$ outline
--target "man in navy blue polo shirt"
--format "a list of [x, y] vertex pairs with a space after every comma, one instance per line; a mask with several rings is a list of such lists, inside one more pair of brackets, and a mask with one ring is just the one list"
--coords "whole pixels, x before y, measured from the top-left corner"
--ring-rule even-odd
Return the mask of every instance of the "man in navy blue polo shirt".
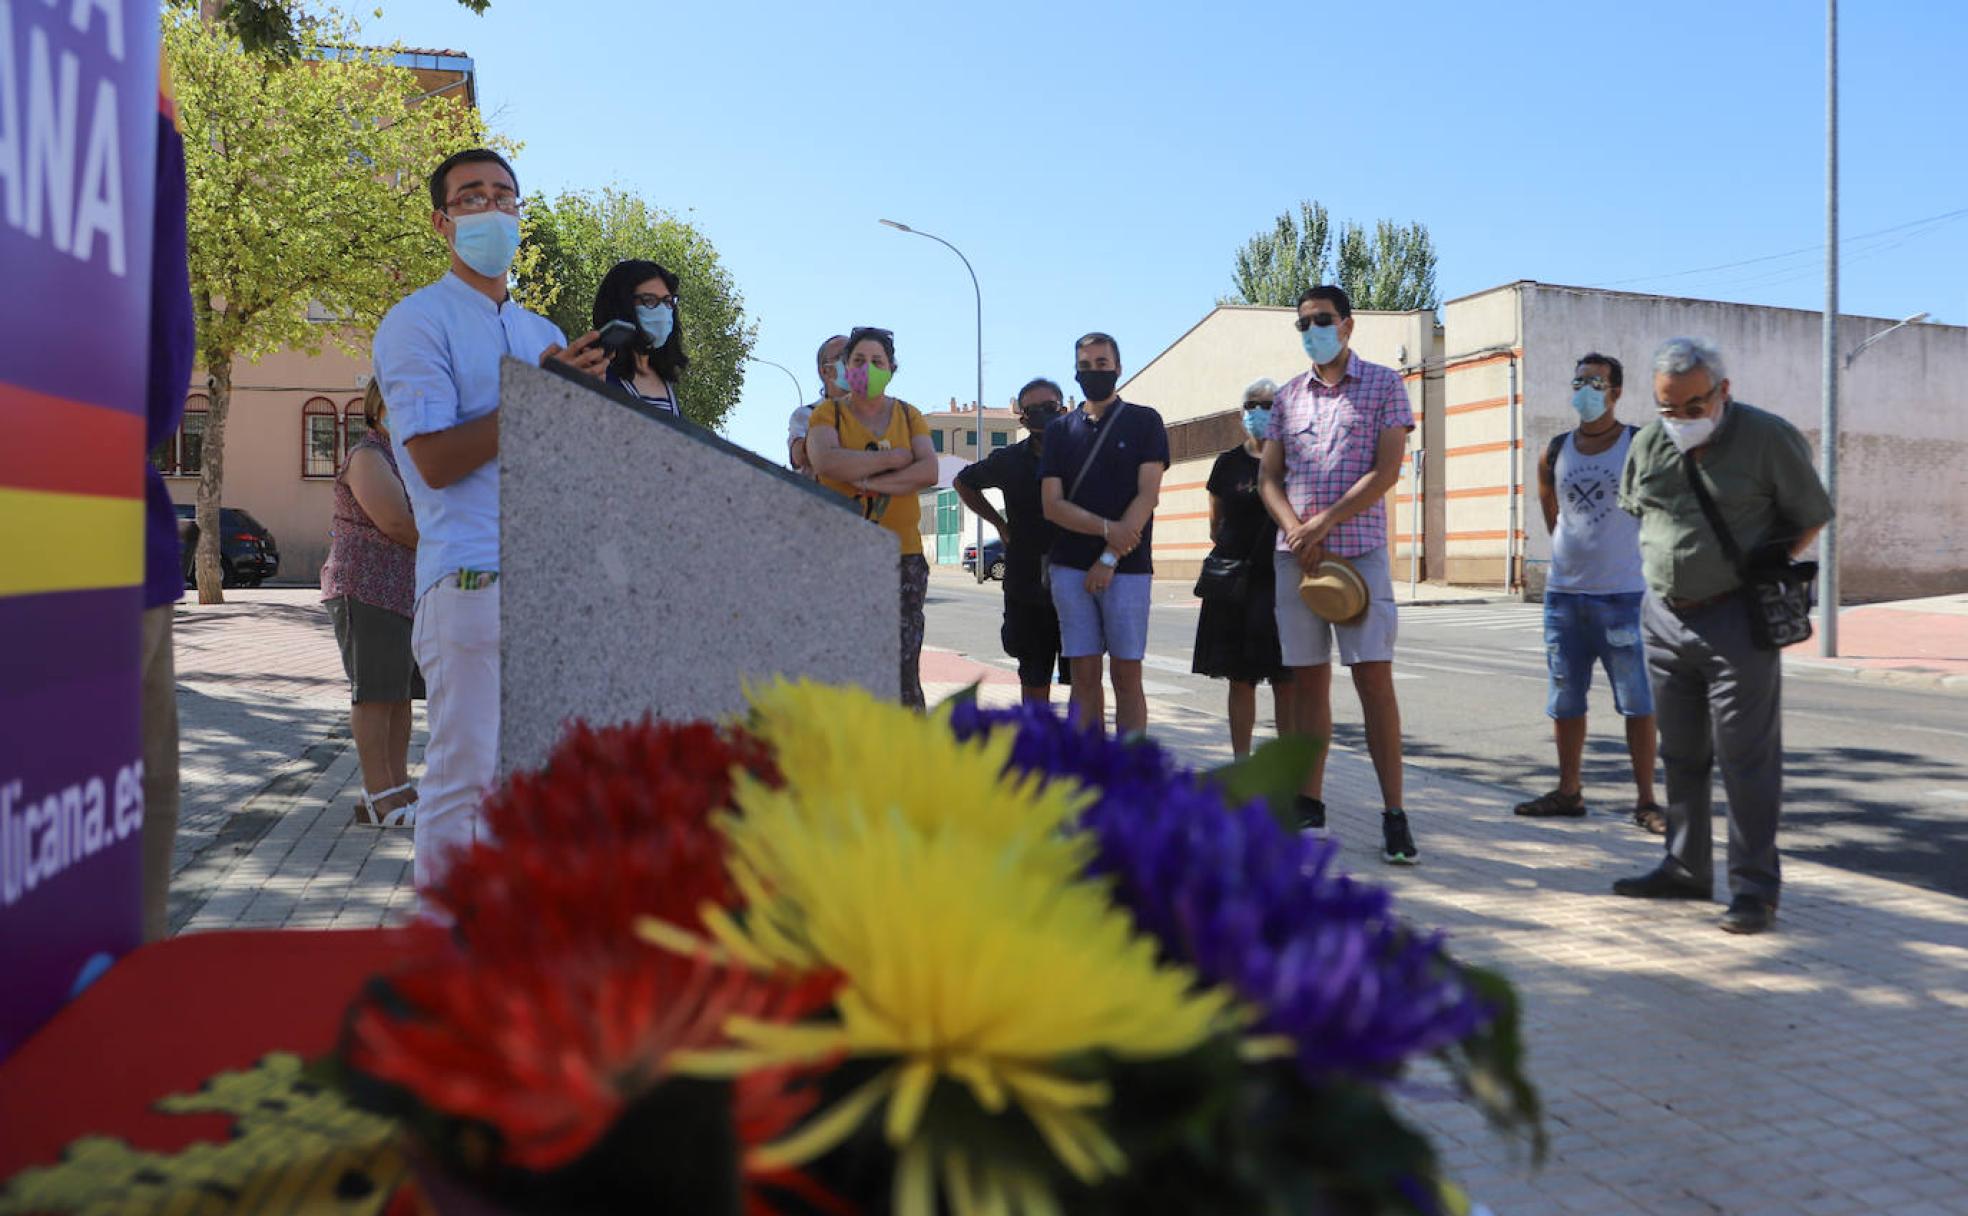
[[1105, 725], [1102, 655], [1110, 657], [1109, 673], [1114, 684], [1116, 731], [1123, 734], [1146, 731], [1147, 711], [1142, 679], [1152, 581], [1152, 519], [1169, 456], [1167, 434], [1159, 414], [1150, 407], [1122, 401], [1116, 391], [1122, 367], [1116, 341], [1095, 331], [1075, 343], [1076, 378], [1086, 401], [1047, 428], [1041, 466], [1043, 511], [1058, 528], [1048, 556], [1051, 593], [1059, 619], [1063, 652], [1071, 664], [1071, 701], [1079, 723]]

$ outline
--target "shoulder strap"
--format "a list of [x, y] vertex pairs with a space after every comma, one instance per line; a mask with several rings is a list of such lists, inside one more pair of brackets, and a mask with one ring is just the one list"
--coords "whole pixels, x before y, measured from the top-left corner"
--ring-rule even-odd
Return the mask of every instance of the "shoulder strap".
[[1545, 463], [1552, 470], [1554, 477], [1556, 472], [1556, 462], [1570, 433], [1569, 431], [1560, 431], [1551, 441], [1547, 449]]
[[1697, 463], [1692, 456], [1684, 452], [1682, 456], [1684, 471], [1701, 509], [1722, 547], [1725, 556], [1742, 577], [1747, 578], [1744, 568], [1743, 556], [1734, 538], [1728, 529], [1706, 487]]
[[1124, 400], [1117, 400], [1115, 407], [1100, 428], [1093, 445], [1084, 459], [1066, 495], [1066, 500], [1070, 502], [1075, 498], [1089, 471], [1091, 466], [1104, 444], [1107, 437], [1111, 434], [1127, 404]]

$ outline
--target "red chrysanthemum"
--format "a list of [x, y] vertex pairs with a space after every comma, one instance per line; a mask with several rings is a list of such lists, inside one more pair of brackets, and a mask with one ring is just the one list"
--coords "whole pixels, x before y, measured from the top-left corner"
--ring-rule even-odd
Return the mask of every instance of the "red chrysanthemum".
[[598, 729], [576, 723], [537, 772], [517, 773], [484, 801], [484, 825], [489, 838], [460, 853], [429, 898], [449, 915], [474, 957], [482, 961], [600, 949], [612, 951], [632, 944], [634, 922], [647, 915], [697, 929], [706, 902], [729, 907], [736, 899], [725, 864], [725, 845], [710, 818], [730, 803], [732, 770], [739, 767], [776, 782], [766, 746], [743, 731], [700, 723], [674, 724], [645, 721]]
[[[798, 1020], [830, 1001], [836, 980], [827, 974], [780, 981], [655, 949], [609, 959], [511, 959], [487, 965], [450, 948], [387, 978], [388, 999], [368, 998], [357, 1008], [344, 1043], [344, 1061], [358, 1072], [402, 1088], [431, 1110], [488, 1125], [499, 1132], [502, 1162], [532, 1171], [550, 1171], [582, 1157], [630, 1105], [666, 1079], [675, 1053], [722, 1046], [724, 1023], [734, 1015], [780, 1022]], [[805, 1111], [799, 1099], [782, 1096], [785, 1078], [763, 1078], [739, 1091], [738, 1126], [742, 1151], [779, 1135]]]

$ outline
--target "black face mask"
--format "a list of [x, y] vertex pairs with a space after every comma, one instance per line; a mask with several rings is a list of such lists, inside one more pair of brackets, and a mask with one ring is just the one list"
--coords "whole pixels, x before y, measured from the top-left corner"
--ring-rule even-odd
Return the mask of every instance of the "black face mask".
[[1088, 369], [1078, 371], [1075, 378], [1088, 401], [1103, 401], [1113, 396], [1116, 388], [1119, 372], [1112, 370], [1098, 370]]
[[1064, 414], [1063, 408], [1047, 408], [1026, 411], [1022, 412], [1022, 420], [1027, 429], [1036, 434], [1042, 434], [1049, 424]]

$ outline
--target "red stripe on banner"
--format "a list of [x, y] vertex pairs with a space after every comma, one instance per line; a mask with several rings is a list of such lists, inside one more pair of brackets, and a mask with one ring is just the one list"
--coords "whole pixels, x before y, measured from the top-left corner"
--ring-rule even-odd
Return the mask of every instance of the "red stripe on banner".
[[7, 438], [0, 446], [0, 486], [46, 492], [140, 498], [144, 495], [143, 470], [144, 417], [36, 392], [14, 385], [0, 383], [0, 433]]

